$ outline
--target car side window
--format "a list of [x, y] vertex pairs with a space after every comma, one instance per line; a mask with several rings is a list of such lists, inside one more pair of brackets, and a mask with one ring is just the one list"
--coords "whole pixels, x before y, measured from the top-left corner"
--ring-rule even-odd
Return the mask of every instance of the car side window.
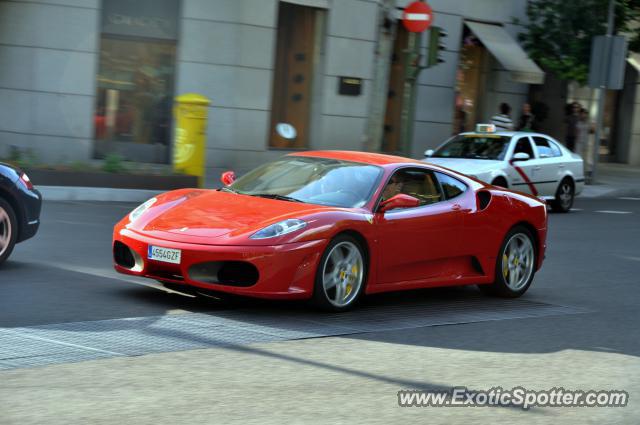
[[412, 196], [419, 200], [419, 206], [427, 205], [443, 201], [444, 197], [440, 190], [437, 179], [432, 171], [421, 169], [402, 169], [397, 171], [392, 175], [383, 191], [382, 200], [386, 200], [398, 194], [404, 194]]
[[527, 153], [531, 159], [535, 157], [532, 146], [528, 137], [521, 137], [516, 143], [513, 154], [520, 153]]
[[443, 173], [437, 172], [435, 173], [444, 193], [446, 199], [448, 200], [456, 197], [460, 195], [465, 192], [467, 188], [466, 184], [457, 179]]
[[558, 147], [554, 145], [545, 138], [537, 136], [538, 137], [534, 136], [533, 138], [538, 154], [538, 158], [549, 158], [554, 157], [562, 155]]

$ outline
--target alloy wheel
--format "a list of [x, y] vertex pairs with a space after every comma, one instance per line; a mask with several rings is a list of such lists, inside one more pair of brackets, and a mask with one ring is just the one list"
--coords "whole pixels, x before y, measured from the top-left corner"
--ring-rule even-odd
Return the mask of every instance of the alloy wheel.
[[12, 228], [9, 215], [7, 211], [0, 206], [0, 257], [4, 254], [9, 247], [11, 241], [12, 233]]
[[502, 257], [502, 270], [505, 283], [512, 291], [518, 291], [526, 285], [533, 272], [535, 255], [533, 245], [529, 237], [522, 233], [515, 233], [509, 240], [505, 246]]
[[564, 181], [560, 187], [558, 197], [560, 201], [561, 207], [562, 209], [567, 210], [571, 207], [573, 199], [573, 188], [570, 182]]
[[360, 250], [357, 245], [348, 241], [338, 243], [334, 246], [326, 257], [322, 270], [322, 286], [328, 301], [335, 307], [345, 307], [352, 303], [357, 296], [363, 283], [364, 273], [364, 261]]

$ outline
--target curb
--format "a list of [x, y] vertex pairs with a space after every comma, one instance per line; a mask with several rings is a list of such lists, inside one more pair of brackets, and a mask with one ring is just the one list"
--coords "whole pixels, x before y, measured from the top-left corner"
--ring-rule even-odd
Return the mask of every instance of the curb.
[[[41, 193], [45, 201], [92, 201], [115, 202], [124, 202], [141, 203], [158, 194], [169, 190], [118, 189], [110, 188], [83, 187], [67, 186], [39, 186], [35, 186]], [[588, 199], [624, 196], [640, 196], [640, 188], [618, 188], [608, 185], [586, 185], [581, 194], [576, 198]]]
[[35, 188], [40, 191], [45, 201], [94, 201], [117, 202], [132, 202], [141, 203], [158, 194], [165, 191], [159, 190], [118, 189], [109, 188], [58, 186], [38, 186]]
[[579, 198], [592, 199], [610, 197], [633, 196], [640, 196], [640, 185], [637, 187], [624, 187], [622, 188], [604, 184], [596, 185], [585, 185], [582, 192], [576, 197]]

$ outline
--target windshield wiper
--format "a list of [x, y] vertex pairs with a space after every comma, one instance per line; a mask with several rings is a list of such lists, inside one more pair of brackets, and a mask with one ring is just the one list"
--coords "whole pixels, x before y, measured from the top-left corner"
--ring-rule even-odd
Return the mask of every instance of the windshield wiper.
[[232, 193], [236, 194], [240, 193], [239, 192], [229, 187], [223, 187], [217, 190], [219, 191], [223, 191]]
[[267, 193], [259, 193], [257, 194], [249, 194], [252, 196], [262, 197], [264, 198], [281, 200], [293, 202], [297, 202], [304, 203], [302, 200], [295, 198], [283, 195]]

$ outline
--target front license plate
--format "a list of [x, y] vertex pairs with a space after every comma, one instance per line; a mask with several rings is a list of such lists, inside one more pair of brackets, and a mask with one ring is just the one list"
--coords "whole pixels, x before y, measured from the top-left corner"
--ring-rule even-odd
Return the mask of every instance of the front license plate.
[[173, 249], [148, 245], [148, 259], [164, 262], [176, 264], [180, 264], [181, 260], [181, 249]]

